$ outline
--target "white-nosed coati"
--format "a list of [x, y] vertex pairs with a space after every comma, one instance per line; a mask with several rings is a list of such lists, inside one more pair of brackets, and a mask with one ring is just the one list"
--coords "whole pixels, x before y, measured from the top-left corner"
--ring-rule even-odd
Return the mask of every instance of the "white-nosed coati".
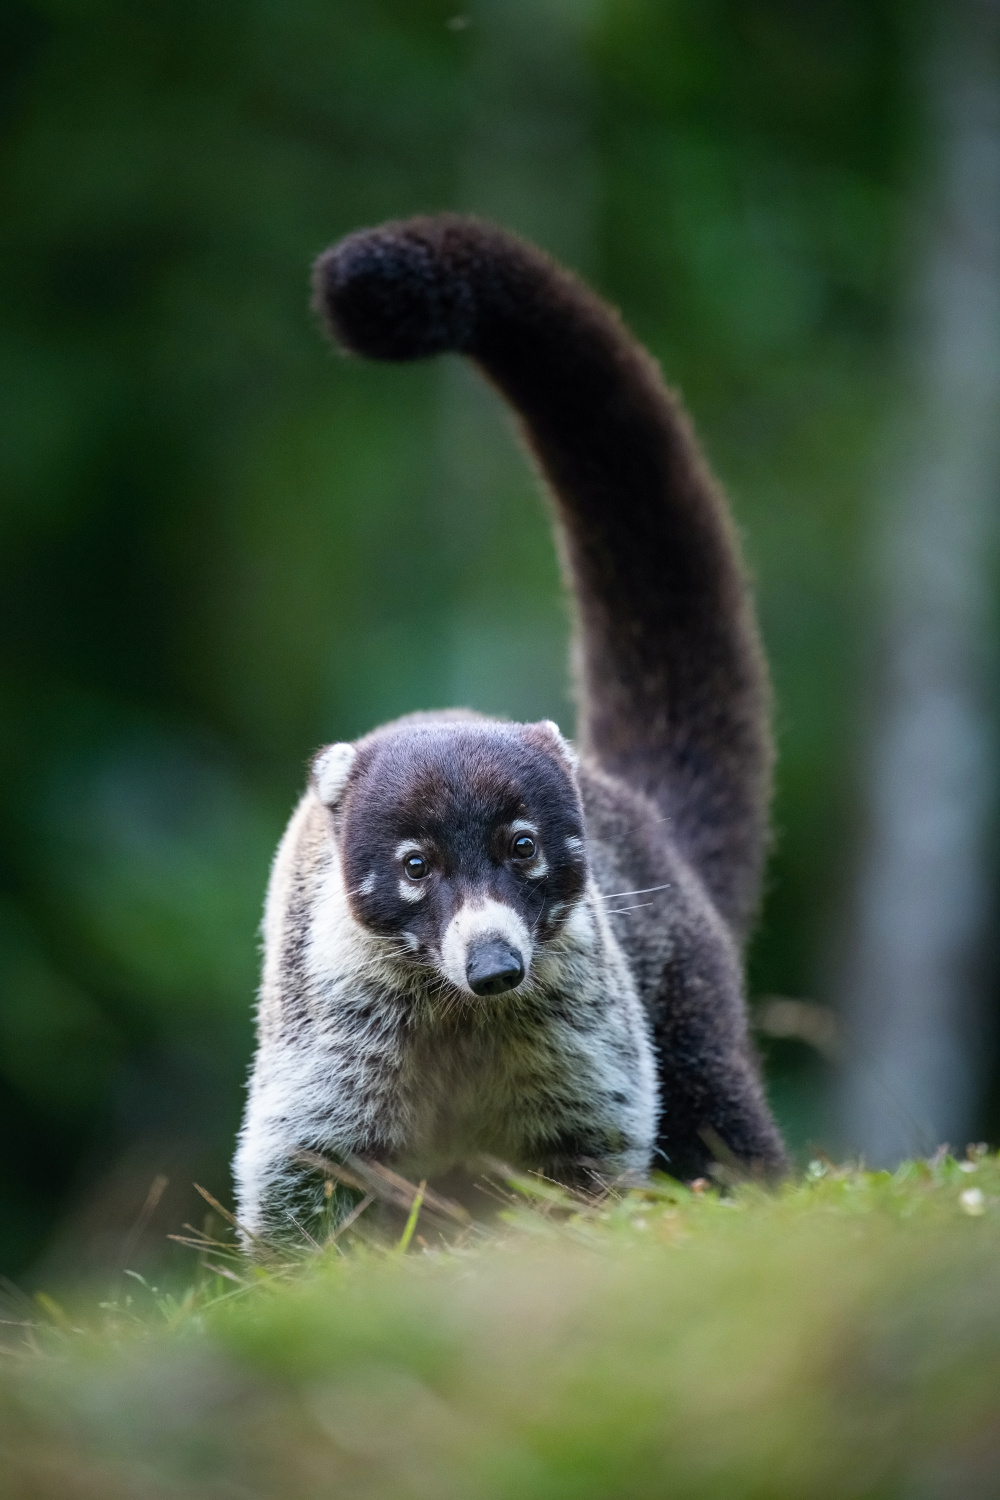
[[558, 533], [578, 617], [579, 760], [552, 723], [521, 725], [459, 712], [410, 716], [315, 757], [310, 785], [277, 852], [267, 901], [258, 1049], [235, 1166], [241, 1222], [253, 1235], [280, 1237], [322, 1209], [323, 1187], [299, 1154], [373, 1158], [416, 1180], [472, 1170], [485, 1155], [577, 1185], [660, 1168], [684, 1179], [701, 1175], [717, 1155], [769, 1176], [785, 1161], [749, 1046], [741, 980], [741, 946], [758, 896], [772, 765], [767, 678], [732, 525], [679, 403], [613, 310], [534, 247], [483, 221], [450, 215], [397, 222], [346, 237], [315, 265], [315, 304], [342, 347], [371, 358], [401, 362], [453, 350], [469, 356], [511, 405], [554, 499]]

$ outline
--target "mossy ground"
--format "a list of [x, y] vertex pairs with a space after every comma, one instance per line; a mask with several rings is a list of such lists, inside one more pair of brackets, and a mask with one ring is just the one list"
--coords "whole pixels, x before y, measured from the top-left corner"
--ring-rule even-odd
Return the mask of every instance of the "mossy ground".
[[252, 1271], [210, 1250], [186, 1295], [163, 1295], [132, 1277], [117, 1303], [10, 1302], [0, 1374], [0, 1493], [21, 1500], [122, 1500], [358, 1497], [433, 1500], [604, 1500], [631, 1497], [963, 1497], [1000, 1495], [1000, 1159], [986, 1153], [907, 1164], [892, 1175], [817, 1165], [775, 1195], [753, 1187], [692, 1193], [669, 1182], [593, 1207], [534, 1198], [529, 1187], [498, 1229], [445, 1250], [423, 1251], [415, 1234], [406, 1252], [358, 1240], [284, 1266]]

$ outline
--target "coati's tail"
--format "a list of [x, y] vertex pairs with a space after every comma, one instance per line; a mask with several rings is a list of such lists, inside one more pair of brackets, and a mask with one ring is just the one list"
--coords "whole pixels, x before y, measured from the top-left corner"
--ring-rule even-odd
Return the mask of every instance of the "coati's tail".
[[675, 839], [705, 880], [725, 918], [742, 933], [756, 901], [765, 839], [771, 763], [767, 678], [732, 525], [678, 399], [665, 387], [658, 368], [609, 307], [536, 248], [493, 226], [472, 218], [447, 215], [396, 222], [350, 235], [321, 256], [314, 271], [315, 302], [339, 343], [368, 357], [401, 362], [450, 350], [470, 356], [519, 413], [526, 437], [555, 495], [580, 619], [581, 743], [603, 768], [650, 795], [670, 818]]

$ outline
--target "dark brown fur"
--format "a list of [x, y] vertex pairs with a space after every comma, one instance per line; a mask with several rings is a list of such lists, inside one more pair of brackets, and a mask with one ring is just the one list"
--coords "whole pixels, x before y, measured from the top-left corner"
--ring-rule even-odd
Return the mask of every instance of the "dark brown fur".
[[581, 775], [590, 857], [605, 893], [670, 886], [635, 900], [616, 925], [651, 1019], [659, 1057], [663, 1106], [659, 1146], [669, 1171], [696, 1176], [719, 1153], [773, 1172], [783, 1165], [783, 1149], [765, 1102], [747, 1037], [739, 952], [757, 901], [765, 849], [772, 758], [767, 677], [732, 524], [678, 400], [665, 386], [657, 367], [608, 306], [534, 247], [475, 219], [447, 215], [399, 222], [350, 236], [321, 257], [315, 269], [315, 303], [341, 345], [372, 358], [404, 361], [450, 350], [467, 354], [512, 405], [555, 501], [565, 566], [577, 608]]

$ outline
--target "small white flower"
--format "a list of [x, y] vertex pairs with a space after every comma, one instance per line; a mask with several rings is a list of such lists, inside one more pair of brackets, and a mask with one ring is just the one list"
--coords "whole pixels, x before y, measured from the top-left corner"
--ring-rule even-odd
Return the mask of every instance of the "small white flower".
[[958, 1169], [964, 1173], [972, 1173], [978, 1170], [978, 1164], [974, 1161], [968, 1160], [958, 1162]]
[[975, 1216], [981, 1215], [985, 1212], [983, 1192], [978, 1188], [971, 1188], [963, 1191], [959, 1196], [962, 1206], [966, 1213]]

